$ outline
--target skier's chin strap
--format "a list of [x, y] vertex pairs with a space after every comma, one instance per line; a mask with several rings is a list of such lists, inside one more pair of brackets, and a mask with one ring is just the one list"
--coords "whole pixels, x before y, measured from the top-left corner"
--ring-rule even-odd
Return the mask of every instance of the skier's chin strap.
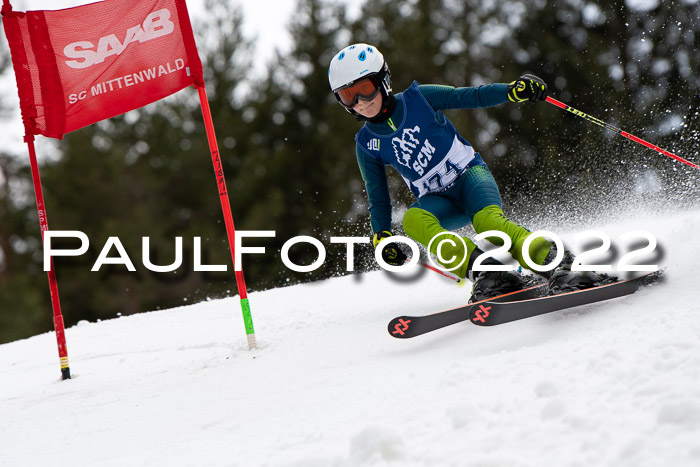
[[383, 99], [383, 104], [381, 109], [377, 116], [370, 118], [365, 117], [360, 115], [353, 111], [353, 113], [357, 121], [367, 121], [374, 124], [378, 124], [386, 122], [390, 118], [393, 113], [396, 103], [395, 98], [393, 94], [389, 94], [388, 96]]

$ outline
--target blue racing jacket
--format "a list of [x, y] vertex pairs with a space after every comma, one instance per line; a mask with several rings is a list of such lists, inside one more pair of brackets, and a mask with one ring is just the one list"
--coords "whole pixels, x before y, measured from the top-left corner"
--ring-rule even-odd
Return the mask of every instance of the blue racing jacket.
[[355, 136], [358, 165], [365, 183], [370, 207], [372, 231], [391, 230], [391, 204], [384, 166], [392, 166], [401, 176], [417, 198], [433, 193], [439, 193], [450, 188], [467, 169], [475, 165], [485, 165], [483, 159], [457, 131], [451, 122], [440, 111], [445, 109], [489, 107], [507, 102], [507, 84], [459, 88], [434, 85], [420, 85], [415, 81], [408, 89], [395, 95], [396, 103], [392, 116], [383, 124], [366, 123]]

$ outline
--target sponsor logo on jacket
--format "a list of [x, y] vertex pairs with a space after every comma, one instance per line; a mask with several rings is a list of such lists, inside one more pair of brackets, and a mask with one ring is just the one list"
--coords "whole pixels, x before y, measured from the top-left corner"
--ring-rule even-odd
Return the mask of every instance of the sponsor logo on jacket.
[[408, 128], [404, 129], [400, 137], [393, 137], [392, 144], [396, 158], [398, 163], [408, 168], [412, 168], [419, 176], [423, 175], [436, 150], [426, 138], [421, 147], [421, 142], [416, 135], [420, 133], [420, 128], [417, 124], [414, 128]]

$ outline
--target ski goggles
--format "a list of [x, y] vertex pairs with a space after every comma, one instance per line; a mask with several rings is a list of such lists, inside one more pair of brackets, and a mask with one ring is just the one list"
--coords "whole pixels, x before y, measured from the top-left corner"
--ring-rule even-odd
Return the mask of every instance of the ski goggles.
[[351, 109], [358, 103], [360, 99], [367, 101], [374, 99], [380, 90], [378, 85], [370, 76], [340, 89], [336, 91], [336, 95], [343, 106]]

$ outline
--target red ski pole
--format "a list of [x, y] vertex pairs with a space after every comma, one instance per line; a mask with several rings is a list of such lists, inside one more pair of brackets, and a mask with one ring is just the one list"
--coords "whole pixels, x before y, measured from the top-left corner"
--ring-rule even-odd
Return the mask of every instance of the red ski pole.
[[685, 164], [696, 169], [700, 169], [700, 166], [678, 156], [655, 145], [600, 120], [548, 96], [545, 100], [549, 103], [574, 114], [600, 126], [621, 135], [622, 136], [635, 142], [641, 144], [662, 154]]
[[447, 272], [421, 261], [419, 264], [423, 267], [427, 269], [437, 273], [447, 278], [456, 282], [459, 287], [463, 287], [466, 283], [466, 279], [460, 278]]

